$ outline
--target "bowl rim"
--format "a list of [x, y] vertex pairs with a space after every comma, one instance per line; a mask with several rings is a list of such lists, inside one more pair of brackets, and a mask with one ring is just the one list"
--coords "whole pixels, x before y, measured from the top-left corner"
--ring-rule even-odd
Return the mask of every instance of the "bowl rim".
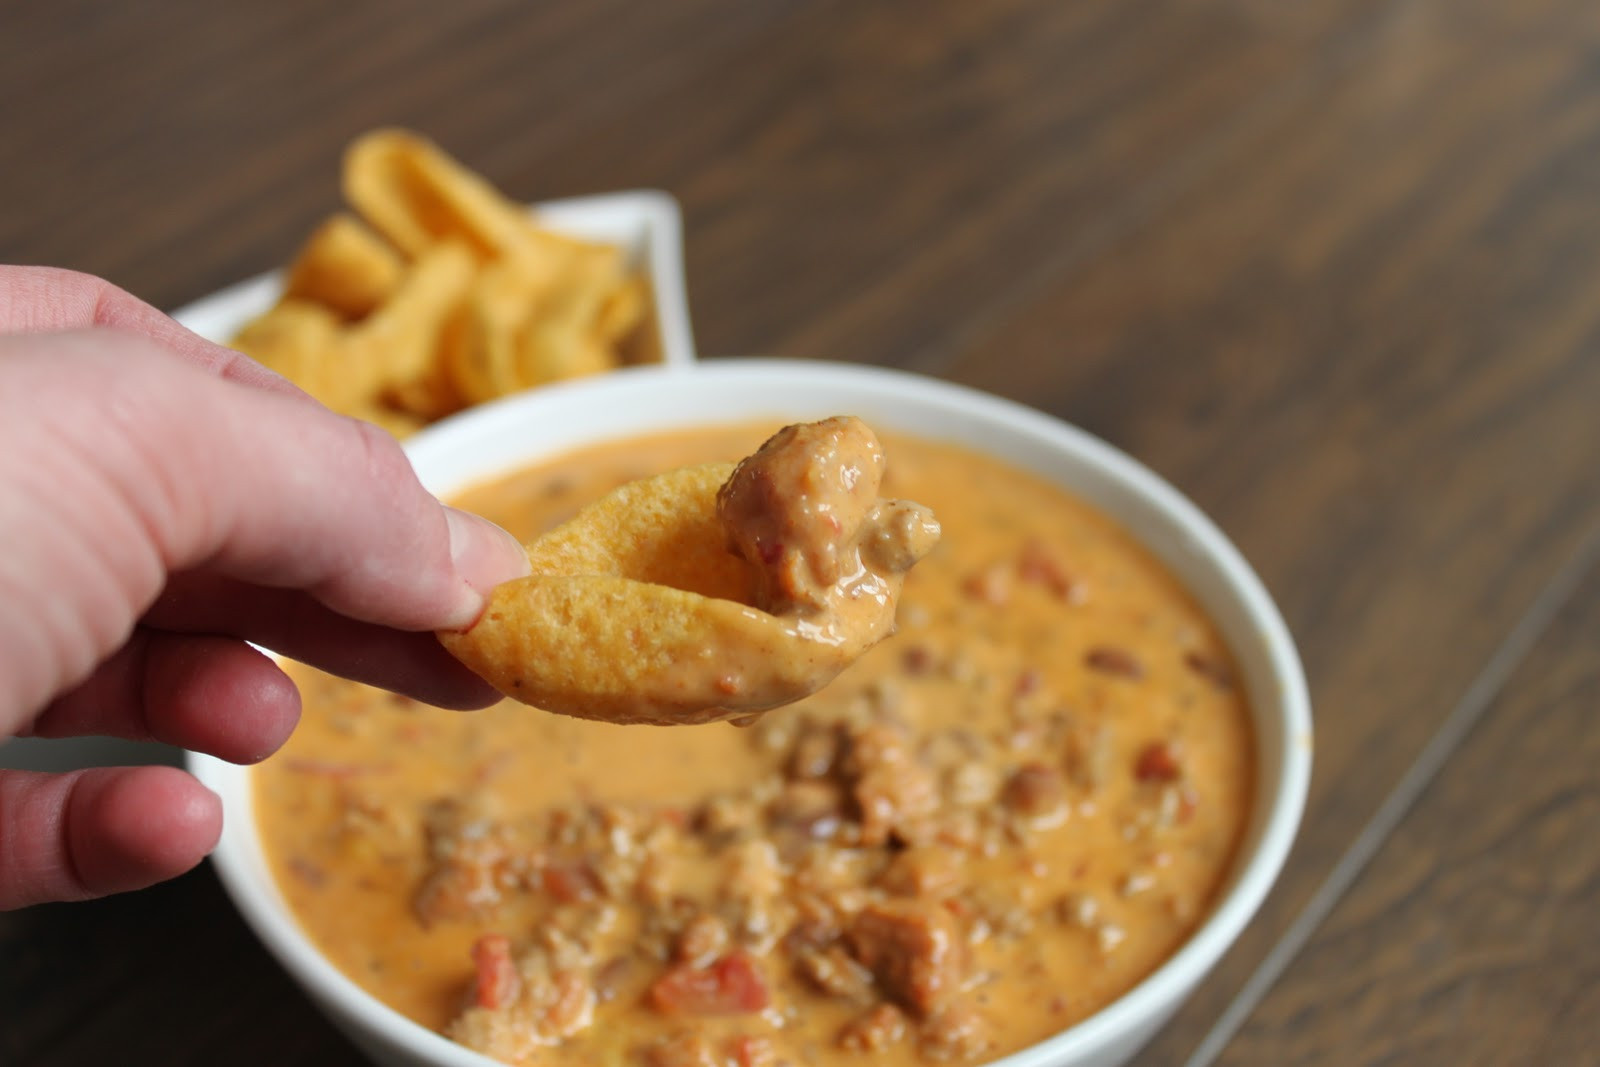
[[[788, 405], [781, 391], [769, 407], [742, 407], [717, 420], [662, 407], [641, 421], [636, 415], [623, 426], [625, 404], [607, 403], [637, 393], [653, 395], [664, 379], [685, 379], [699, 390], [766, 391], [787, 386], [854, 393], [1032, 439], [1051, 452], [1093, 469], [1164, 519], [1178, 524], [1205, 566], [1215, 570], [1257, 634], [1271, 682], [1267, 691], [1250, 693], [1256, 750], [1256, 790], [1251, 817], [1227, 880], [1199, 926], [1172, 955], [1113, 1002], [1064, 1030], [992, 1062], [990, 1067], [1036, 1067], [1094, 1054], [1152, 1034], [1231, 945], [1254, 915], [1283, 867], [1303, 814], [1312, 762], [1312, 721], [1308, 690], [1300, 659], [1286, 624], [1255, 571], [1208, 516], [1154, 472], [1112, 445], [1068, 423], [1010, 400], [922, 375], [879, 367], [818, 361], [757, 358], [626, 368], [599, 378], [555, 385], [481, 406], [430, 427], [408, 442], [407, 451], [430, 490], [452, 492], [532, 460], [634, 433], [779, 416]], [[249, 785], [250, 769], [189, 752], [189, 768], [212, 789], [232, 781], [245, 798], [233, 808], [212, 861], [233, 902], [272, 955], [343, 1025], [357, 1027], [383, 1043], [449, 1067], [488, 1067], [495, 1062], [401, 1015], [364, 990], [318, 951], [284, 904], [275, 885], [259, 885], [246, 868], [240, 848], [260, 848]], [[519, 436], [522, 442], [437, 485], [438, 454]], [[574, 401], [611, 421], [543, 430], [538, 414]], [[1261, 724], [1276, 719], [1281, 727], [1274, 751], [1266, 751]], [[906, 432], [937, 439], [940, 433], [911, 429]]]

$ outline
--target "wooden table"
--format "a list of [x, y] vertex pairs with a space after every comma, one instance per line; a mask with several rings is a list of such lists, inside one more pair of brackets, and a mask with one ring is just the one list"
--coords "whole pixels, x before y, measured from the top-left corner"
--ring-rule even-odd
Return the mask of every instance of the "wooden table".
[[[685, 208], [690, 289], [701, 350], [709, 355], [771, 353], [905, 366], [1021, 399], [1103, 436], [1160, 471], [1208, 510], [1258, 567], [1302, 645], [1318, 715], [1317, 767], [1307, 820], [1281, 883], [1243, 940], [1144, 1057], [1147, 1064], [1574, 1064], [1600, 1061], [1600, 219], [1600, 8], [1590, 0], [931, 0], [897, 3], [683, 0], [670, 4], [183, 2], [144, 4], [11, 4], [0, 29], [0, 257], [90, 270], [168, 308], [281, 261], [334, 201], [337, 152], [355, 132], [389, 122], [422, 128], [522, 200], [646, 185], [671, 190]], [[353, 1053], [259, 949], [206, 870], [123, 899], [0, 915], [0, 1064], [348, 1062]]]

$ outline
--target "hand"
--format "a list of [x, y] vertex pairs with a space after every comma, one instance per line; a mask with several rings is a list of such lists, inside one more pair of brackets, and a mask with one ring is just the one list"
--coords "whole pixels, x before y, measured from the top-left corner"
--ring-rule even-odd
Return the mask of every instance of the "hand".
[[[0, 737], [94, 734], [163, 741], [244, 763], [262, 759], [283, 743], [299, 717], [299, 697], [288, 677], [248, 640], [328, 670], [449, 707], [485, 706], [497, 695], [442, 650], [430, 631], [470, 625], [492, 586], [526, 572], [524, 553], [511, 537], [486, 521], [443, 507], [421, 487], [396, 442], [371, 425], [333, 415], [282, 379], [236, 353], [203, 341], [109, 283], [61, 270], [0, 267]], [[218, 799], [187, 774], [167, 766], [92, 770], [56, 775], [0, 770], [0, 908], [102, 895], [152, 884], [191, 868], [215, 845], [222, 821]]]

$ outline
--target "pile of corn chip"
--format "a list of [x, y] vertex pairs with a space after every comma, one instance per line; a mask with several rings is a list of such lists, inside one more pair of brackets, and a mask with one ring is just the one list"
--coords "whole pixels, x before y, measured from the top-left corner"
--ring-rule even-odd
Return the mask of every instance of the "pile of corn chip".
[[657, 358], [647, 322], [650, 298], [643, 278], [628, 269], [618, 248], [563, 236], [541, 228], [529, 213], [425, 139], [402, 130], [378, 130], [358, 138], [344, 154], [342, 192], [354, 213], [335, 214], [313, 232], [288, 270], [284, 295], [277, 305], [239, 330], [231, 345], [288, 378], [335, 411], [372, 421], [400, 436], [472, 404], [554, 381], [605, 371], [625, 362]]

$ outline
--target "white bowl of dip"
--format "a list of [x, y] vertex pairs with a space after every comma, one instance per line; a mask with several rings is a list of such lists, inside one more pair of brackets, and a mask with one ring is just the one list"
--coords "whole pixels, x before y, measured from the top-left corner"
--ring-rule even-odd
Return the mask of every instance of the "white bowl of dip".
[[[1249, 922], [1277, 877], [1300, 821], [1310, 773], [1313, 728], [1303, 670], [1288, 630], [1257, 576], [1216, 526], [1171, 486], [1128, 456], [1080, 430], [1015, 403], [922, 377], [860, 366], [775, 360], [747, 360], [633, 369], [510, 398], [440, 423], [411, 439], [406, 448], [424, 484], [442, 496], [585, 445], [655, 432], [766, 418], [797, 421], [844, 413], [857, 414], [874, 427], [957, 444], [1009, 463], [1061, 486], [1120, 523], [1178, 578], [1210, 617], [1232, 651], [1251, 707], [1256, 746], [1254, 803], [1233, 867], [1206, 919], [1169, 959], [1117, 1000], [1065, 1031], [995, 1062], [1004, 1067], [1110, 1067], [1127, 1062], [1176, 1010]], [[227, 823], [213, 859], [222, 881], [250, 926], [324, 1013], [373, 1059], [381, 1064], [486, 1067], [492, 1062], [384, 1006], [328, 962], [301, 930], [274, 883], [255, 824], [250, 769], [191, 754], [190, 769], [223, 798]]]

